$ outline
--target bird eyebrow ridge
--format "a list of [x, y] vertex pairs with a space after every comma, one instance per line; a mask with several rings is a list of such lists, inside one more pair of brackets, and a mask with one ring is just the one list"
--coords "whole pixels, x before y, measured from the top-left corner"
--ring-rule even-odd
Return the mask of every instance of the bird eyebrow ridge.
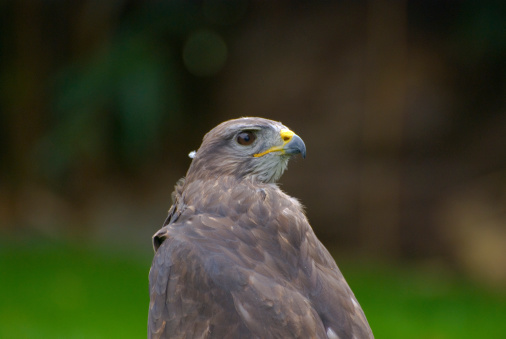
[[268, 126], [262, 125], [244, 125], [236, 128], [230, 129], [226, 135], [225, 139], [231, 139], [235, 137], [238, 133], [246, 131], [259, 131]]
[[241, 126], [241, 128], [238, 128], [237, 131], [257, 131], [262, 129], [268, 126], [258, 125], [249, 125], [247, 126]]

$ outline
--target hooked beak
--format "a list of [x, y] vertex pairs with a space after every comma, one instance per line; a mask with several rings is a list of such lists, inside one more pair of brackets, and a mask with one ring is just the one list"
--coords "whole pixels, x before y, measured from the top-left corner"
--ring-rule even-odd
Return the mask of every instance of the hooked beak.
[[281, 152], [281, 154], [295, 155], [300, 153], [304, 159], [306, 156], [306, 148], [304, 143], [302, 139], [292, 131], [287, 129], [285, 129], [280, 131], [280, 136], [284, 143], [280, 146], [275, 146], [270, 148], [262, 153], [254, 154], [254, 157], [260, 157], [268, 153], [273, 152]]
[[283, 149], [286, 155], [287, 154], [294, 155], [300, 153], [303, 158], [307, 157], [306, 156], [306, 149], [305, 145], [303, 141], [298, 135], [294, 134], [289, 142], [284, 145]]

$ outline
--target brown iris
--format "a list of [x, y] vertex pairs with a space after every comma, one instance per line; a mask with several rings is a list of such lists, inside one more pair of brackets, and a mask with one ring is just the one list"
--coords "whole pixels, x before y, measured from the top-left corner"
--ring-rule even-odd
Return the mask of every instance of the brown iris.
[[246, 145], [244, 146], [250, 145], [255, 141], [256, 137], [254, 133], [250, 131], [243, 131], [237, 135], [237, 142], [242, 145]]

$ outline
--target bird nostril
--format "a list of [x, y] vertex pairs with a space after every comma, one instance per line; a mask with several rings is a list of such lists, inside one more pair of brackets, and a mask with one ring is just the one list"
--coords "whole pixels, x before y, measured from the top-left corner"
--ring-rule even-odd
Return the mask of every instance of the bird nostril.
[[290, 141], [294, 135], [294, 132], [290, 131], [292, 130], [285, 129], [283, 130], [281, 130], [280, 133], [281, 139], [282, 139], [284, 143], [286, 143]]

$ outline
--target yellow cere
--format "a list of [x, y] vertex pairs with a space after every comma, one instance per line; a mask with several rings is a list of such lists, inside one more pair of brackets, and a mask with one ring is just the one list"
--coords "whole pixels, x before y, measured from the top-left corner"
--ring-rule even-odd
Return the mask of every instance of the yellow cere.
[[261, 153], [255, 154], [254, 153], [254, 157], [260, 157], [271, 152], [280, 151], [284, 153], [284, 149], [283, 149], [286, 144], [291, 141], [292, 138], [295, 133], [293, 131], [286, 129], [284, 129], [280, 131], [280, 135], [284, 143], [280, 146], [274, 146], [267, 150]]

